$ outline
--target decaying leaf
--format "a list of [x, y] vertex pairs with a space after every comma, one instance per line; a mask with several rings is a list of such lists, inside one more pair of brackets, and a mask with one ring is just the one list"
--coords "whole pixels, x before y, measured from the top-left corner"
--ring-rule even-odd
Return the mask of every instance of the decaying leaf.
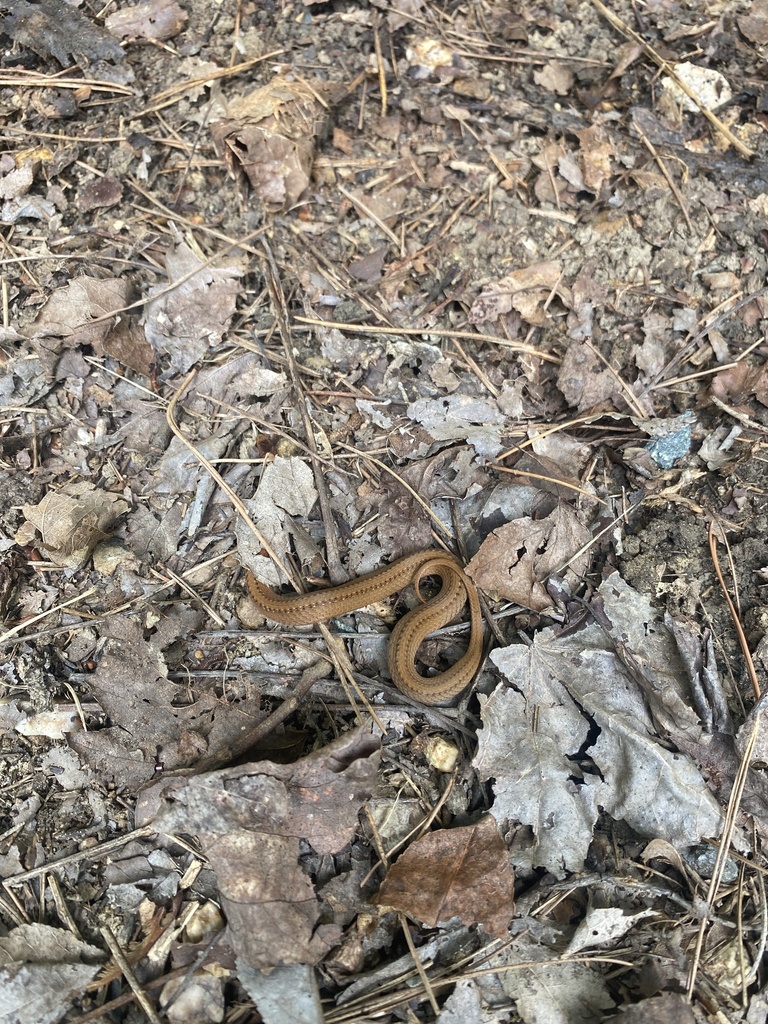
[[745, 360], [729, 368], [720, 372], [712, 379], [712, 393], [722, 401], [739, 406], [743, 404], [753, 394], [762, 405], [768, 406], [768, 368], [764, 365], [753, 365]]
[[104, 22], [106, 27], [115, 37], [126, 38], [166, 40], [176, 35], [184, 26], [189, 18], [185, 10], [174, 0], [144, 0], [130, 7], [125, 7], [108, 15]]
[[79, 191], [77, 197], [78, 208], [83, 212], [88, 212], [95, 209], [106, 209], [113, 206], [121, 200], [123, 192], [123, 184], [112, 176], [103, 176], [83, 186]]
[[184, 374], [214, 346], [220, 342], [230, 323], [241, 288], [238, 279], [244, 274], [244, 261], [239, 258], [221, 258], [212, 265], [182, 240], [166, 253], [166, 271], [172, 290], [166, 285], [154, 289], [157, 295], [148, 302], [144, 314], [144, 327], [147, 339], [157, 351], [168, 355], [174, 368]]
[[142, 623], [120, 615], [109, 618], [102, 628], [102, 642], [96, 668], [88, 677], [89, 690], [109, 717], [111, 727], [81, 733], [71, 737], [71, 744], [85, 760], [104, 775], [120, 781], [121, 785], [135, 788], [155, 776], [158, 760], [169, 771], [193, 767], [208, 767], [231, 759], [248, 734], [248, 720], [236, 701], [229, 703], [221, 701], [214, 692], [203, 692], [191, 700], [187, 685], [169, 679], [163, 648], [200, 625], [200, 613], [189, 611], [168, 614], [155, 623], [151, 638], [145, 638]]
[[[317, 500], [317, 493], [312, 471], [302, 459], [277, 456], [264, 468], [256, 495], [250, 503], [249, 511], [252, 517], [259, 525], [259, 530], [280, 557], [287, 555], [293, 541], [302, 557], [308, 560], [316, 553], [314, 545], [309, 544], [307, 535], [294, 527], [294, 518], [302, 519], [308, 516]], [[287, 582], [268, 556], [259, 557], [260, 544], [243, 524], [239, 523], [237, 527], [239, 545], [243, 559], [263, 582], [271, 586], [280, 586]]]
[[37, 1024], [55, 1024], [65, 1015], [71, 1000], [80, 995], [99, 970], [99, 962], [105, 957], [101, 950], [73, 936], [69, 931], [38, 923], [20, 925], [0, 938], [0, 1018], [9, 1021], [33, 1021]]
[[58, 491], [49, 491], [37, 506], [27, 505], [22, 508], [27, 521], [17, 533], [17, 542], [21, 544], [35, 543], [57, 565], [77, 568], [83, 564], [95, 545], [108, 536], [118, 517], [128, 510], [129, 504], [115, 494], [98, 489], [89, 482], [82, 481], [76, 484], [68, 485]]
[[580, 411], [597, 406], [612, 399], [616, 395], [621, 394], [621, 385], [616, 375], [610, 371], [595, 353], [594, 349], [587, 343], [574, 340], [568, 346], [558, 376], [557, 385], [568, 403]]
[[540, 70], [534, 71], [533, 78], [535, 83], [543, 89], [561, 96], [567, 96], [573, 87], [574, 75], [570, 67], [561, 61], [553, 60], [544, 65]]
[[228, 104], [226, 118], [211, 126], [211, 133], [218, 151], [233, 172], [237, 166], [244, 171], [258, 197], [268, 209], [275, 211], [293, 206], [308, 186], [314, 157], [315, 140], [322, 130], [326, 119], [326, 108], [320, 100], [318, 90], [301, 81], [280, 78]]
[[512, 272], [487, 286], [474, 302], [468, 316], [471, 323], [492, 322], [514, 309], [529, 323], [540, 325], [546, 322], [545, 304], [559, 284], [562, 274], [562, 263], [552, 260], [536, 263]]
[[658, 912], [651, 910], [647, 910], [629, 913], [620, 905], [610, 907], [590, 907], [574, 933], [566, 951], [571, 956], [584, 950], [611, 943], [624, 936], [633, 927], [649, 917], [659, 917]]
[[466, 924], [478, 924], [489, 934], [499, 937], [505, 936], [514, 911], [514, 880], [509, 864], [509, 854], [493, 818], [487, 814], [475, 825], [431, 832], [411, 844], [390, 869], [381, 887], [376, 901], [380, 906], [397, 910], [432, 928], [457, 916]]
[[26, 333], [34, 340], [35, 346], [41, 354], [51, 360], [51, 353], [58, 353], [64, 348], [93, 347], [98, 354], [103, 354], [102, 345], [117, 323], [118, 314], [130, 302], [131, 288], [128, 282], [121, 279], [81, 276], [72, 280], [65, 286], [54, 291]]
[[32, 163], [26, 163], [9, 171], [0, 178], [0, 196], [3, 200], [16, 199], [28, 193], [34, 180], [35, 174]]
[[334, 923], [320, 923], [320, 909], [311, 879], [299, 864], [302, 839], [320, 854], [338, 853], [354, 836], [359, 808], [375, 788], [379, 740], [363, 729], [345, 734], [331, 744], [288, 766], [265, 761], [182, 779], [164, 779], [142, 793], [137, 810], [137, 823], [148, 824], [168, 833], [191, 832], [197, 836], [216, 873], [231, 940], [237, 955], [252, 967], [270, 969], [276, 966], [317, 962], [341, 937], [341, 929]]
[[586, 963], [562, 961], [557, 952], [522, 935], [489, 960], [489, 966], [499, 969], [498, 977], [502, 989], [514, 1002], [516, 1012], [526, 1024], [573, 1024], [604, 1019], [604, 1012], [614, 1005], [605, 980]]
[[553, 604], [545, 586], [545, 581], [550, 575], [564, 573], [566, 579], [575, 583], [588, 565], [588, 552], [584, 549], [590, 538], [589, 531], [570, 506], [562, 504], [555, 508], [549, 517], [539, 520], [522, 517], [506, 524], [493, 532], [484, 542], [467, 567], [467, 572], [482, 591], [499, 599], [510, 600], [537, 611], [541, 611]]
[[70, 65], [70, 58], [84, 66], [98, 60], [121, 61], [124, 55], [121, 46], [111, 34], [92, 22], [72, 5], [55, 0], [39, 0], [34, 4], [21, 0], [7, 0], [2, 6], [9, 14], [0, 20], [0, 29], [20, 45], [28, 47], [41, 56], [52, 56], [64, 67]]
[[486, 398], [472, 398], [462, 395], [451, 395], [433, 399], [419, 399], [408, 407], [407, 414], [423, 426], [435, 440], [447, 440], [460, 438], [473, 445], [479, 454], [488, 457], [496, 456], [502, 448], [501, 433], [505, 419], [494, 400]]
[[764, 0], [756, 0], [746, 9], [750, 12], [737, 18], [738, 28], [744, 36], [756, 45], [764, 47], [768, 44], [768, 3]]
[[718, 71], [686, 61], [674, 65], [674, 70], [678, 79], [683, 82], [699, 103], [694, 102], [680, 87], [674, 79], [669, 76], [663, 77], [661, 81], [662, 88], [672, 102], [681, 106], [683, 110], [693, 113], [698, 113], [701, 107], [708, 110], [713, 110], [731, 100], [733, 92], [726, 78]]

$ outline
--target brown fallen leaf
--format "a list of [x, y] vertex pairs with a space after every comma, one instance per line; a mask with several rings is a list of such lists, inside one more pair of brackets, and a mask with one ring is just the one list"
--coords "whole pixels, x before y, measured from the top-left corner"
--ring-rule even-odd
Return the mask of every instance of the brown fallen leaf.
[[588, 544], [590, 532], [568, 505], [558, 505], [548, 517], [539, 520], [523, 517], [514, 520], [494, 531], [484, 542], [467, 567], [466, 572], [483, 592], [498, 599], [510, 600], [536, 611], [542, 611], [553, 603], [545, 587], [545, 581], [549, 575], [564, 573], [565, 579], [574, 583], [587, 568], [589, 560], [588, 552], [583, 552], [574, 559], [574, 555]]
[[108, 536], [118, 517], [128, 510], [128, 504], [117, 495], [97, 489], [90, 482], [82, 481], [56, 491], [49, 491], [37, 505], [24, 505], [23, 510], [27, 520], [18, 531], [16, 537], [17, 543], [24, 545], [35, 543], [56, 565], [77, 568], [83, 564], [95, 545]]
[[118, 315], [131, 300], [131, 286], [127, 281], [120, 279], [99, 279], [81, 275], [54, 291], [32, 324], [23, 331], [31, 339], [40, 357], [49, 365], [52, 374], [57, 355], [64, 349], [93, 347], [100, 355], [103, 351], [102, 345], [117, 323]]
[[508, 852], [492, 816], [486, 815], [474, 825], [429, 833], [412, 844], [389, 870], [376, 899], [379, 906], [395, 909], [431, 928], [458, 916], [465, 925], [479, 924], [490, 936], [505, 937], [514, 912], [514, 880]]
[[107, 715], [111, 725], [70, 736], [72, 746], [101, 776], [118, 780], [122, 787], [137, 788], [156, 776], [159, 764], [168, 772], [193, 767], [200, 769], [228, 762], [241, 753], [255, 715], [246, 714], [240, 703], [222, 701], [214, 691], [191, 691], [186, 684], [169, 679], [165, 653], [182, 636], [190, 635], [201, 626], [201, 614], [192, 610], [176, 608], [153, 622], [152, 636], [144, 637], [145, 623], [120, 614], [109, 618], [100, 629], [99, 653], [95, 669], [88, 677], [89, 692]]
[[728, 369], [722, 371], [713, 378], [711, 389], [713, 394], [722, 401], [732, 405], [740, 406], [753, 394], [762, 405], [768, 405], [768, 372], [764, 365], [753, 365], [743, 361]]
[[117, 37], [124, 38], [165, 40], [173, 37], [183, 28], [188, 19], [188, 15], [175, 0], [145, 0], [133, 6], [121, 9], [109, 15], [105, 20], [106, 29]]
[[326, 120], [326, 109], [320, 100], [318, 91], [303, 82], [280, 78], [228, 104], [227, 117], [211, 126], [212, 137], [218, 151], [228, 164], [233, 175], [238, 166], [243, 170], [260, 200], [272, 211], [289, 208], [296, 203], [309, 184], [316, 138], [321, 132]]
[[615, 373], [605, 367], [589, 344], [573, 340], [568, 346], [558, 374], [557, 385], [568, 403], [579, 411], [592, 408], [608, 401], [622, 393], [621, 385]]
[[488, 285], [475, 300], [468, 316], [471, 323], [492, 322], [514, 309], [529, 323], [541, 324], [546, 321], [545, 305], [553, 290], [558, 288], [562, 272], [562, 263], [552, 260], [534, 263], [513, 272]]
[[607, 133], [600, 125], [594, 125], [578, 133], [581, 146], [582, 167], [585, 187], [590, 191], [597, 195], [605, 183], [613, 173], [613, 150]]
[[137, 823], [149, 824], [166, 833], [194, 832], [216, 874], [231, 941], [237, 955], [254, 968], [269, 969], [281, 965], [317, 963], [341, 938], [341, 927], [335, 922], [321, 922], [321, 910], [311, 878], [300, 863], [302, 840], [320, 854], [337, 854], [354, 836], [360, 808], [374, 789], [379, 756], [379, 741], [363, 728], [342, 735], [338, 740], [290, 765], [262, 761], [184, 779], [165, 778], [142, 793], [137, 808]]
[[95, 209], [105, 209], [113, 206], [121, 200], [123, 192], [123, 184], [112, 176], [104, 176], [86, 184], [77, 193], [77, 205], [81, 212], [88, 212]]

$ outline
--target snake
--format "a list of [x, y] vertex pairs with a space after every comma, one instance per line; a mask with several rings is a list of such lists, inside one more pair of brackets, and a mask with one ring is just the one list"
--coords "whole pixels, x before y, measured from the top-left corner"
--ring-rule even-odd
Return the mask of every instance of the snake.
[[[272, 621], [288, 626], [312, 625], [343, 615], [388, 597], [409, 585], [413, 585], [421, 603], [405, 614], [393, 628], [388, 647], [388, 668], [393, 681], [400, 691], [408, 697], [424, 704], [444, 703], [458, 696], [472, 680], [481, 663], [483, 646], [482, 619], [478, 594], [473, 582], [466, 574], [460, 561], [452, 554], [428, 550], [402, 557], [369, 573], [325, 590], [284, 595], [277, 594], [248, 571], [246, 577], [248, 592], [261, 614]], [[466, 653], [443, 673], [428, 677], [418, 674], [415, 665], [417, 650], [426, 636], [455, 619], [466, 603], [470, 607], [470, 638]], [[440, 590], [432, 597], [423, 599], [420, 589], [421, 581], [428, 576], [440, 577]]]

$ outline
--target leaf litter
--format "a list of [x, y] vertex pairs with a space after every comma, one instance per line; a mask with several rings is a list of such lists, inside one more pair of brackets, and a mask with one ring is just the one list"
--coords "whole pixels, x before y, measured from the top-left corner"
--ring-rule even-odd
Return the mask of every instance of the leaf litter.
[[[638, 35], [630, 8], [471, 4], [453, 10], [420, 2], [304, 7], [283, 18], [266, 6], [151, 3], [103, 12], [7, 2], [0, 26], [12, 50], [0, 87], [6, 147], [0, 162], [0, 216], [7, 228], [0, 349], [2, 513], [3, 741], [3, 1013], [45, 1020], [93, 1020], [134, 1002], [135, 1013], [180, 1022], [234, 1020], [249, 1002], [267, 1023], [372, 1019], [576, 1021], [622, 1018], [753, 1021], [764, 1011], [764, 698], [756, 702], [707, 545], [708, 526], [728, 541], [737, 618], [764, 665], [765, 493], [765, 192], [753, 149], [765, 148], [758, 80], [765, 8], [650, 12], [654, 31]], [[402, 555], [442, 544], [459, 552], [487, 604], [489, 656], [473, 690], [453, 707], [416, 707], [397, 696], [385, 671], [388, 629], [417, 596], [407, 591], [316, 630], [275, 631], [248, 608], [242, 568], [276, 587], [337, 584]], [[425, 640], [418, 655], [426, 672], [439, 672], [463, 653], [467, 627], [457, 621]], [[715, 876], [716, 843], [725, 835], [722, 874]], [[650, 45], [658, 33], [675, 60]]]

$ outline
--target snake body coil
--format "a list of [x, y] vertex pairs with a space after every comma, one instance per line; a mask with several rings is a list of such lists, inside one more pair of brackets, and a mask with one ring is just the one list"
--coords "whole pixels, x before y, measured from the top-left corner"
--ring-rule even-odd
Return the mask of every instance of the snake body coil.
[[[420, 582], [426, 575], [439, 577], [442, 585], [438, 593], [407, 613], [395, 626], [390, 639], [388, 658], [389, 670], [395, 684], [406, 696], [426, 704], [442, 703], [455, 697], [467, 686], [479, 668], [482, 655], [482, 621], [478, 595], [474, 584], [465, 573], [461, 564], [454, 556], [441, 552], [425, 551], [405, 556], [371, 573], [329, 589], [305, 594], [278, 595], [248, 572], [246, 578], [250, 596], [264, 616], [284, 625], [294, 626], [314, 624], [342, 615], [380, 600], [412, 583], [421, 599]], [[467, 602], [469, 604], [471, 629], [468, 649], [461, 659], [443, 673], [432, 677], [421, 676], [414, 667], [418, 647], [429, 633], [446, 625], [456, 617]]]

